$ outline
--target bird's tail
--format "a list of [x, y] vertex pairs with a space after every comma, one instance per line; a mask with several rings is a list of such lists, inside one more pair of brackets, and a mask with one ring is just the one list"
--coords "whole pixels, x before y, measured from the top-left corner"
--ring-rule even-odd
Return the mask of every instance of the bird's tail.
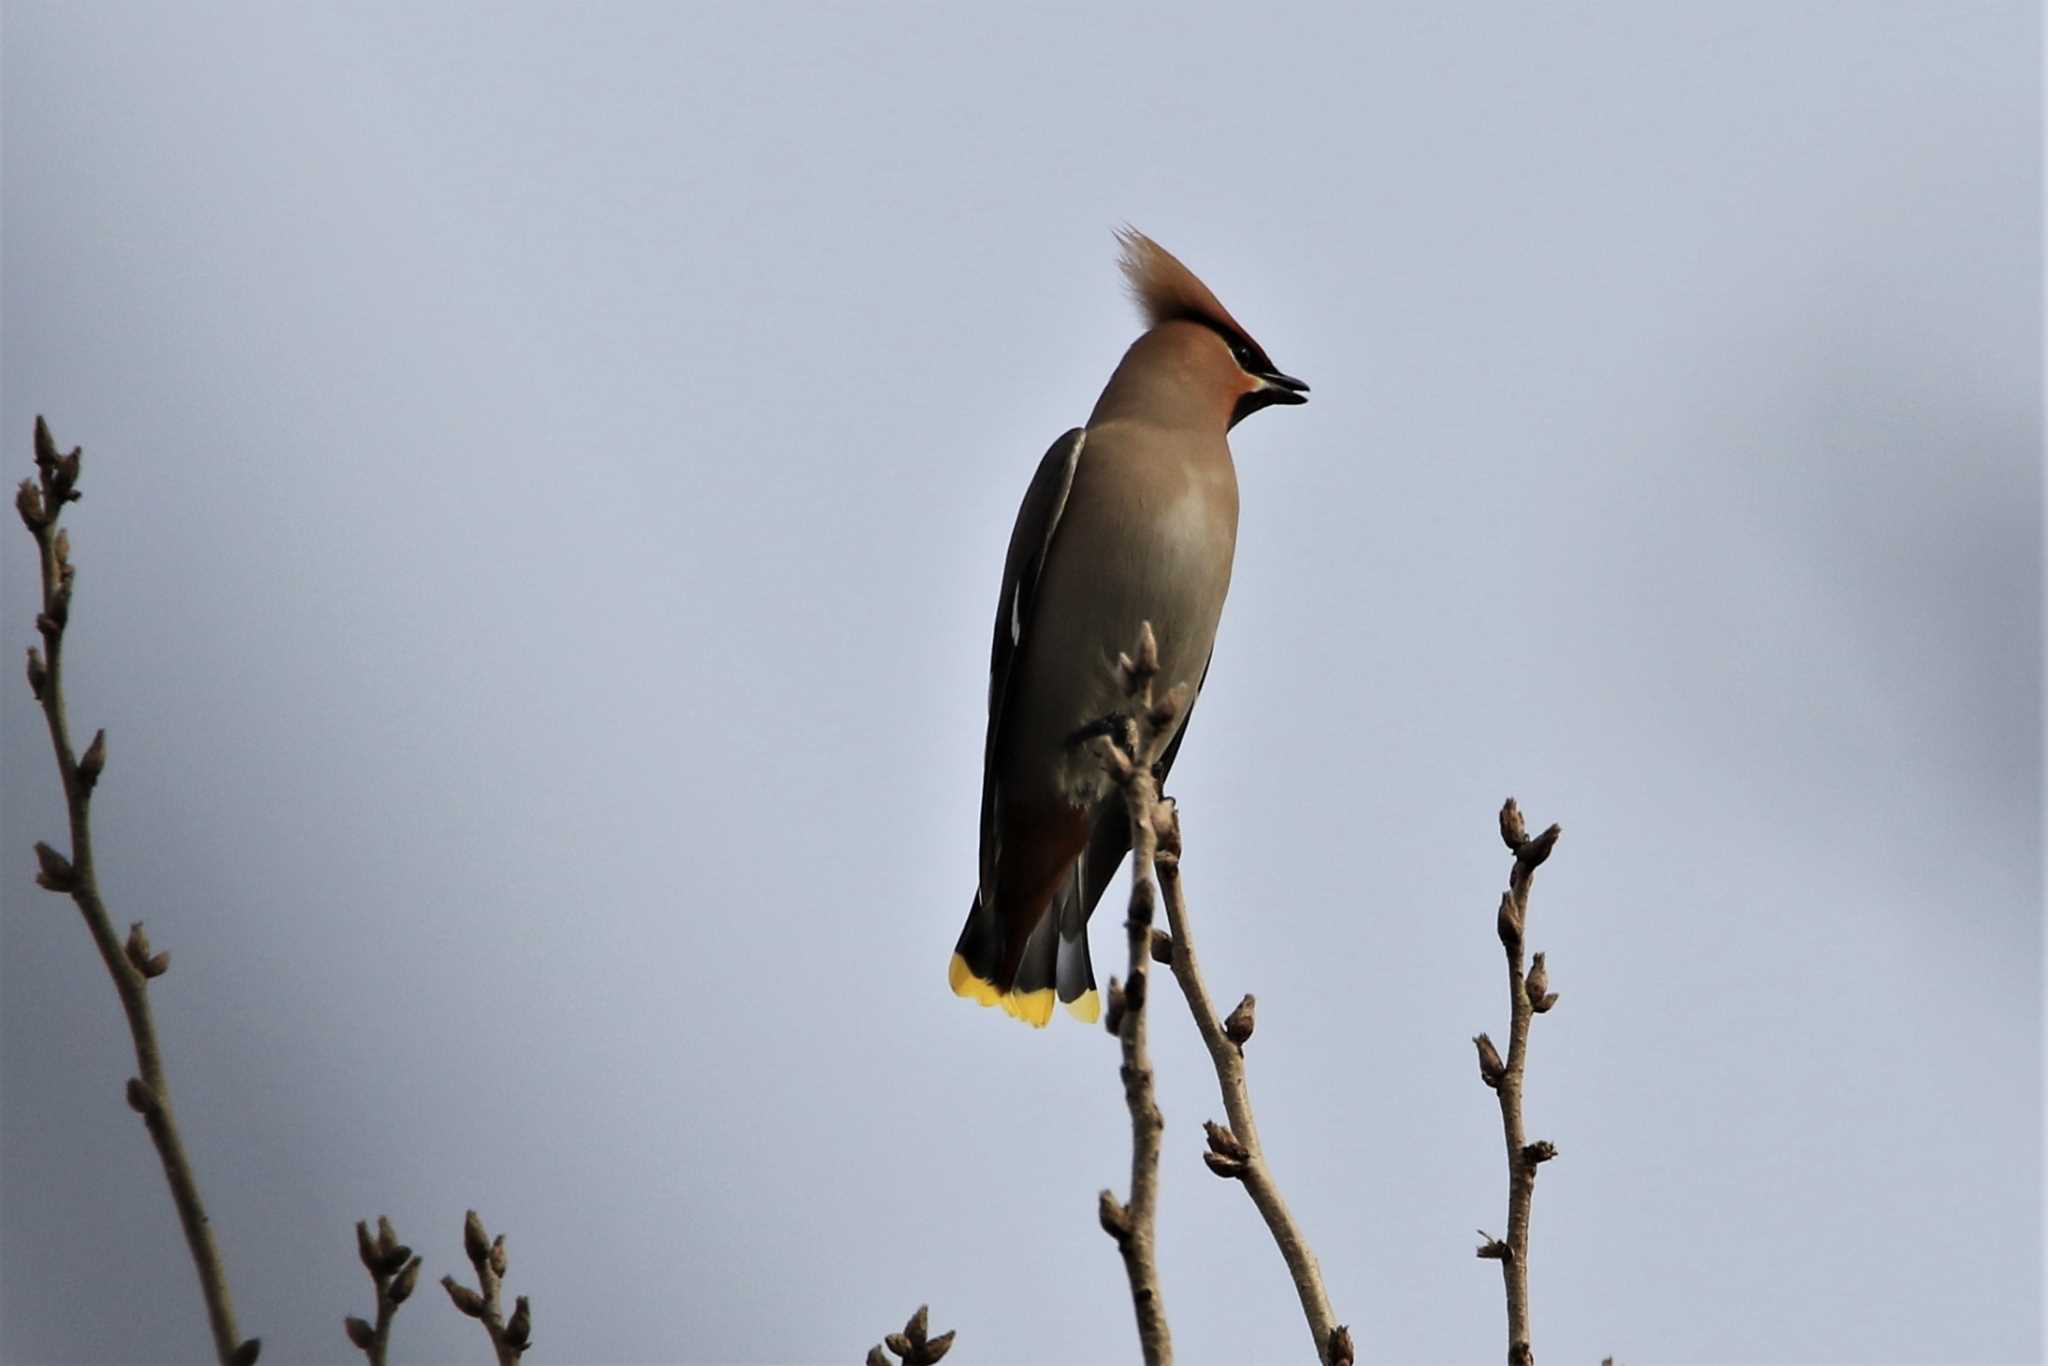
[[954, 992], [985, 1006], [1000, 1006], [1006, 1013], [1038, 1028], [1049, 1023], [1056, 998], [1078, 1019], [1091, 1023], [1099, 1018], [1100, 1008], [1087, 944], [1086, 917], [1078, 897], [1078, 869], [1027, 932], [1013, 970], [1006, 973], [1006, 958], [1013, 930], [999, 911], [975, 896], [949, 965], [949, 982]]

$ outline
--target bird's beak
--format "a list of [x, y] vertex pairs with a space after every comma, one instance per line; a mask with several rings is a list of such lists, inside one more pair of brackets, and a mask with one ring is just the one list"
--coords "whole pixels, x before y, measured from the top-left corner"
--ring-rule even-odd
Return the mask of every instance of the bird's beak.
[[1261, 396], [1268, 404], [1302, 404], [1306, 402], [1310, 386], [1303, 381], [1277, 372], [1257, 375], [1261, 383]]

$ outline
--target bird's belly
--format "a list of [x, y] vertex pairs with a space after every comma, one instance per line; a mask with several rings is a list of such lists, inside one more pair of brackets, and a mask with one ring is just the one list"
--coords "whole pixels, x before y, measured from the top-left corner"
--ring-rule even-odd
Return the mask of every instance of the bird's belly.
[[[1092, 721], [1130, 709], [1115, 665], [1119, 654], [1134, 649], [1142, 623], [1151, 623], [1161, 659], [1154, 695], [1184, 685], [1191, 705], [1206, 667], [1229, 582], [1235, 530], [1235, 490], [1193, 479], [1156, 505], [1115, 508], [1098, 504], [1080, 514], [1083, 524], [1061, 526], [1060, 533], [1109, 550], [1084, 567], [1077, 557], [1053, 556], [1042, 584], [1024, 662], [1023, 686], [1014, 693], [1021, 707], [1009, 735], [1019, 759], [1032, 754], [1038, 762], [1012, 764], [1009, 771], [1050, 773], [1062, 800], [1090, 808], [1107, 792], [1107, 780], [1089, 746], [1068, 743], [1074, 732]], [[1048, 771], [1043, 756], [1055, 749], [1061, 757]]]

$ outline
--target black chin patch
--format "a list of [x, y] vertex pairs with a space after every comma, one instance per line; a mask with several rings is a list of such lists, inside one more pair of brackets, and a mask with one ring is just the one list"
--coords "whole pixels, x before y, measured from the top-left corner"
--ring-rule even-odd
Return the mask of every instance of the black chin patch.
[[1230, 423], [1231, 428], [1250, 415], [1265, 408], [1279, 404], [1299, 404], [1306, 401], [1300, 395], [1284, 390], [1263, 385], [1240, 395], [1234, 406]]

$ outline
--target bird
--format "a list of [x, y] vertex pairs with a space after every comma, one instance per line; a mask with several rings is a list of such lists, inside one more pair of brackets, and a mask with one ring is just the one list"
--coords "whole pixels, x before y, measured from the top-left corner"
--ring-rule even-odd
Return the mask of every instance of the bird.
[[1192, 271], [1147, 236], [1127, 226], [1118, 231], [1121, 271], [1146, 326], [1110, 376], [1085, 425], [1065, 432], [1044, 454], [1023, 496], [1005, 556], [993, 632], [981, 796], [979, 881], [947, 971], [953, 992], [1042, 1028], [1052, 1017], [1055, 997], [1085, 1023], [1099, 1019], [1100, 1005], [1088, 950], [1086, 921], [1129, 849], [1124, 800], [1081, 738], [1089, 726], [1127, 706], [1113, 663], [1149, 621], [1158, 642], [1160, 684], [1188, 690], [1158, 768], [1162, 778], [1175, 760], [1207, 671], [1234, 559], [1240, 497], [1227, 433], [1263, 407], [1306, 403], [1309, 385], [1284, 373]]

